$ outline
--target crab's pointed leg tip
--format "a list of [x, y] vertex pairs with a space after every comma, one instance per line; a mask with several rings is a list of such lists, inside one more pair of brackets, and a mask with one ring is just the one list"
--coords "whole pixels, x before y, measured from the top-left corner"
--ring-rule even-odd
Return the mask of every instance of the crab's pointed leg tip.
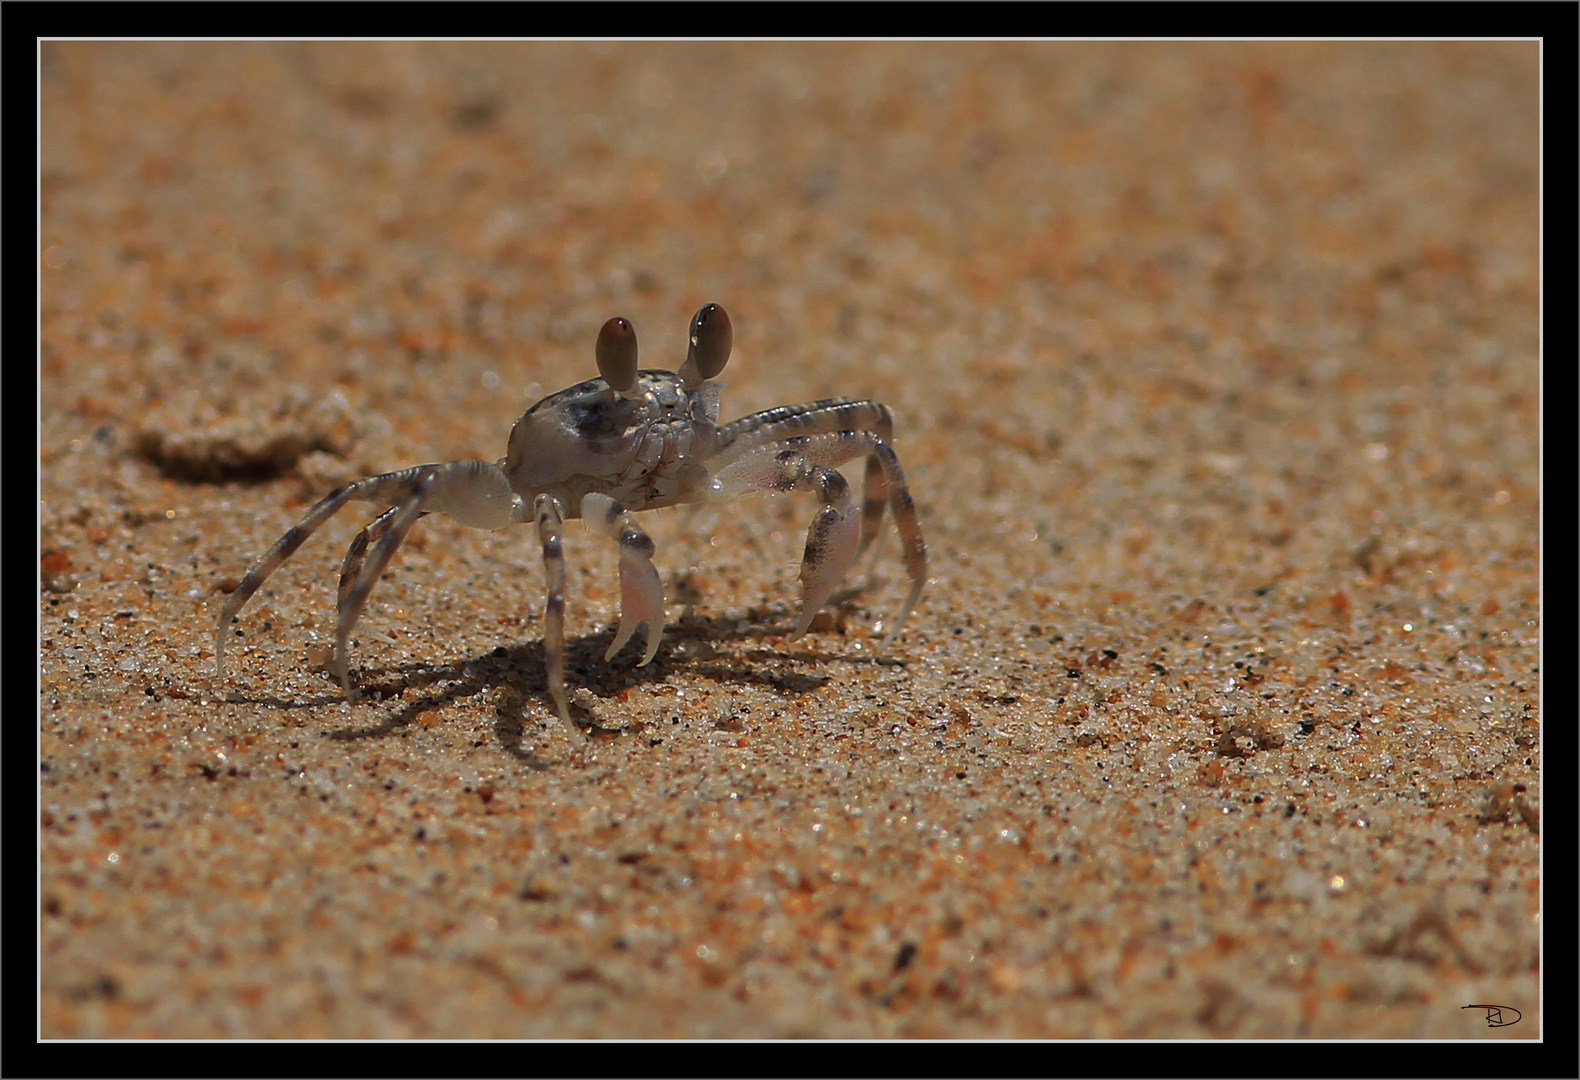
[[570, 734], [573, 741], [580, 745], [584, 745], [587, 741], [587, 736], [570, 718], [567, 714], [562, 714], [561, 718]]
[[551, 686], [551, 695], [554, 701], [557, 715], [574, 739], [579, 740], [583, 738], [582, 733], [571, 717], [567, 699], [562, 690]]
[[662, 631], [653, 629], [652, 625], [648, 623], [648, 639], [645, 652], [643, 657], [637, 666], [644, 667], [651, 663], [656, 656], [662, 640]]
[[805, 606], [799, 618], [797, 627], [788, 640], [795, 641], [800, 639], [809, 633], [817, 617], [822, 611], [822, 604], [814, 606]]
[[639, 624], [622, 617], [621, 624], [617, 633], [604, 657], [606, 662], [611, 661], [633, 636], [636, 629]]

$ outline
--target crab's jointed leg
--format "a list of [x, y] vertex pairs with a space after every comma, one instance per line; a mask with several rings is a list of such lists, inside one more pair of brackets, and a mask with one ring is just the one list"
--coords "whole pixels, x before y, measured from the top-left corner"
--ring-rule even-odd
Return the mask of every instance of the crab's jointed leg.
[[646, 627], [646, 650], [638, 666], [644, 666], [652, 661], [657, 652], [665, 624], [664, 597], [660, 576], [652, 561], [655, 548], [652, 540], [623, 506], [606, 495], [592, 492], [582, 499], [582, 516], [589, 526], [617, 543], [620, 550], [621, 613], [619, 629], [605, 656], [610, 661], [642, 625]]
[[[870, 432], [885, 442], [892, 440], [893, 418], [888, 407], [878, 402], [840, 397], [770, 409], [741, 418], [720, 429], [716, 441], [718, 451], [710, 466], [716, 471], [762, 447], [796, 435], [813, 435], [852, 431]], [[861, 521], [861, 538], [856, 557], [868, 551], [880, 533], [885, 506], [889, 498], [887, 470], [879, 454], [870, 454], [866, 464]]]
[[582, 736], [570, 718], [564, 682], [564, 616], [566, 580], [562, 538], [564, 512], [557, 500], [549, 494], [539, 494], [534, 501], [534, 511], [544, 564], [547, 589], [545, 620], [544, 648], [547, 684], [560, 717], [570, 731], [578, 738]]
[[400, 506], [393, 506], [381, 514], [361, 530], [353, 540], [344, 557], [337, 590], [337, 616], [346, 609], [348, 598], [360, 574], [370, 545], [376, 545], [388, 531], [393, 520], [400, 510]]
[[849, 485], [840, 473], [829, 467], [809, 464], [794, 450], [785, 450], [779, 456], [780, 462], [797, 473], [795, 487], [809, 487], [817, 493], [822, 503], [808, 530], [800, 578], [802, 591], [802, 614], [791, 641], [803, 636], [855, 560], [859, 539], [859, 523]]
[[273, 572], [315, 532], [350, 500], [381, 503], [392, 507], [358, 534], [344, 560], [339, 588], [335, 665], [341, 683], [352, 696], [347, 663], [347, 640], [374, 585], [418, 517], [430, 512], [444, 513], [470, 526], [497, 530], [521, 519], [520, 503], [502, 469], [488, 462], [470, 460], [418, 466], [352, 482], [326, 496], [253, 563], [222, 609], [216, 628], [216, 671], [223, 682], [225, 629]]
[[808, 454], [813, 437], [795, 436], [749, 454], [716, 476], [721, 495], [730, 495], [761, 491], [815, 490], [822, 503], [808, 530], [801, 571], [802, 613], [791, 640], [802, 637], [854, 560], [859, 540], [860, 523], [847, 480], [834, 469], [815, 462]]
[[[439, 468], [433, 468], [418, 478], [406, 500], [372, 523], [388, 522], [348, 590], [342, 581], [337, 611], [334, 663], [337, 676], [348, 697], [355, 701], [356, 694], [349, 677], [348, 646], [350, 635], [373, 588], [417, 520], [424, 513], [423, 506], [439, 477]], [[343, 568], [343, 575], [350, 564], [361, 560], [348, 552]], [[352, 548], [359, 546], [354, 540]]]
[[[771, 491], [813, 490], [823, 503], [809, 529], [802, 570], [803, 611], [794, 637], [800, 637], [881, 523], [881, 511], [872, 510], [875, 497], [886, 496], [900, 534], [911, 589], [887, 638], [892, 639], [916, 603], [926, 580], [926, 551], [915, 510], [897, 458], [884, 438], [872, 430], [836, 430], [786, 436], [771, 442], [763, 438], [750, 438], [755, 445], [715, 473], [715, 492], [721, 497]], [[871, 488], [873, 468], [869, 462], [867, 499], [859, 517], [847, 482], [833, 467], [864, 454], [877, 461], [878, 489]], [[827, 402], [828, 420], [814, 421], [807, 406], [783, 424], [804, 429], [845, 419], [840, 414], [860, 411], [887, 422], [887, 409], [873, 402]], [[769, 432], [780, 425], [759, 426]]]
[[873, 453], [867, 459], [864, 479], [860, 545], [856, 556], [857, 560], [871, 548], [880, 535], [885, 508], [888, 498], [888, 484], [881, 458]]

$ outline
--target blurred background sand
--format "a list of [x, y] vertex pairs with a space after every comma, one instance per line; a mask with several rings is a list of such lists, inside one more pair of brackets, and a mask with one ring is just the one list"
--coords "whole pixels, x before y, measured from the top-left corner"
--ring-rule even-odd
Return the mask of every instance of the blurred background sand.
[[[45, 1037], [385, 1037], [1536, 1037], [1539, 969], [1538, 48], [1535, 44], [74, 44], [42, 48], [41, 1029]], [[875, 652], [905, 585], [893, 536], [809, 637], [791, 644], [807, 496], [648, 514], [672, 620], [653, 665], [602, 661], [617, 615], [616, 559], [607, 541], [569, 529], [569, 678], [589, 744], [569, 741], [543, 689], [541, 561], [528, 528], [488, 535], [428, 517], [392, 564], [354, 636], [352, 663], [369, 698], [351, 706], [321, 667], [341, 552], [376, 509], [359, 503], [314, 537], [259, 593], [234, 629], [226, 688], [213, 682], [213, 621], [247, 564], [337, 483], [418, 462], [501, 455], [512, 420], [536, 398], [593, 374], [592, 340], [611, 314], [635, 322], [646, 366], [677, 366], [690, 313], [723, 302], [737, 327], [724, 416], [842, 393], [886, 401], [931, 551], [930, 586], [897, 643]], [[1520, 1024], [1489, 1030], [1479, 1001], [1522, 1010]]]

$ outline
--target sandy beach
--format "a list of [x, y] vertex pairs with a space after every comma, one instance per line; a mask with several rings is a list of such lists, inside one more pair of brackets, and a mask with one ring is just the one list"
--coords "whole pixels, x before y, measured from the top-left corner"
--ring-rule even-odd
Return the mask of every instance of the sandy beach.
[[[46, 43], [41, 78], [40, 1031], [45, 1038], [1535, 1038], [1540, 1037], [1539, 47], [1532, 43], [328, 43]], [[926, 592], [894, 642], [883, 645], [908, 583], [893, 528], [798, 641], [800, 557], [818, 500], [803, 493], [642, 513], [667, 598], [667, 629], [649, 666], [637, 641], [606, 662], [620, 607], [617, 546], [576, 520], [565, 527], [567, 681], [580, 741], [558, 719], [546, 683], [544, 562], [533, 526], [482, 532], [435, 514], [419, 521], [373, 593], [351, 640], [352, 703], [328, 670], [343, 552], [383, 507], [352, 503], [286, 561], [228, 629], [225, 681], [215, 674], [216, 621], [250, 563], [338, 484], [414, 464], [503, 456], [512, 423], [537, 399], [595, 375], [594, 340], [608, 317], [632, 321], [645, 367], [678, 368], [691, 314], [708, 301], [726, 306], [735, 326], [722, 417], [842, 395], [885, 402], [928, 550]]]

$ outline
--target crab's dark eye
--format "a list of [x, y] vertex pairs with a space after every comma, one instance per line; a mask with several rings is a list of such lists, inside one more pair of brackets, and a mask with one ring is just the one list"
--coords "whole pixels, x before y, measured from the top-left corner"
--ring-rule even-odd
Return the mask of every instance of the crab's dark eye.
[[628, 320], [616, 317], [607, 321], [600, 331], [596, 345], [596, 359], [600, 375], [614, 391], [621, 392], [629, 391], [635, 384], [638, 358], [636, 333]]
[[699, 310], [692, 322], [690, 344], [699, 371], [705, 379], [711, 379], [721, 373], [728, 361], [733, 346], [733, 326], [724, 308], [716, 303], [710, 303]]
[[693, 387], [720, 374], [728, 361], [733, 346], [733, 326], [724, 308], [714, 302], [700, 308], [691, 321], [687, 359], [680, 372], [687, 387]]

